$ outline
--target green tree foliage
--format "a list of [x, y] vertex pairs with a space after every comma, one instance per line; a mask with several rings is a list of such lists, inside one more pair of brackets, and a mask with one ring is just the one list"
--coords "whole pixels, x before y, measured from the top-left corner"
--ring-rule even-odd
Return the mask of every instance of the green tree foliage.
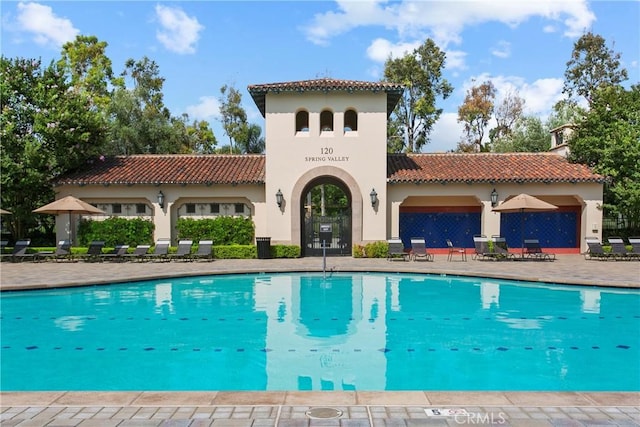
[[2, 206], [14, 212], [8, 221], [14, 237], [24, 237], [40, 221], [51, 221], [51, 218], [33, 214], [32, 210], [52, 200], [54, 195], [51, 185], [51, 180], [63, 173], [77, 168], [99, 155], [106, 134], [106, 125], [101, 114], [95, 109], [93, 100], [84, 92], [74, 91], [62, 67], [54, 62], [45, 68], [36, 60], [19, 58], [9, 59], [2, 57], [0, 61], [0, 98], [3, 102], [0, 117], [0, 127]]
[[454, 89], [442, 75], [442, 71], [445, 65], [446, 53], [440, 50], [433, 40], [428, 39], [422, 45], [403, 57], [394, 59], [390, 58], [385, 63], [384, 77], [386, 81], [402, 84], [405, 90], [392, 115], [388, 127], [389, 137], [388, 151], [393, 152], [420, 152], [423, 146], [429, 142], [429, 134], [442, 112], [442, 108], [436, 108], [437, 98], [446, 99]]
[[176, 145], [169, 110], [164, 106], [162, 90], [164, 79], [159, 74], [159, 69], [156, 63], [145, 57], [141, 61], [127, 60], [125, 66], [125, 70], [122, 74], [123, 79], [130, 79], [132, 83], [131, 90], [124, 84], [125, 80], [115, 89], [108, 111], [111, 120], [110, 143], [106, 154], [110, 154], [175, 153], [180, 152], [180, 147]]
[[563, 91], [570, 98], [576, 95], [584, 97], [590, 105], [595, 92], [600, 88], [619, 84], [628, 78], [626, 69], [620, 69], [620, 59], [621, 55], [606, 46], [605, 40], [602, 36], [588, 32], [579, 38], [574, 45], [571, 58], [567, 63], [567, 68], [565, 72], [565, 81]]
[[492, 151], [497, 152], [544, 152], [550, 150], [550, 136], [548, 127], [542, 123], [540, 118], [533, 116], [526, 116], [518, 119], [509, 135], [500, 138], [492, 143]]
[[103, 110], [110, 103], [111, 93], [108, 85], [118, 83], [114, 78], [111, 61], [105, 54], [107, 43], [98, 41], [96, 36], [77, 36], [73, 42], [69, 42], [63, 45], [61, 57], [57, 64], [65, 70], [65, 74], [70, 77], [70, 84], [76, 92], [83, 92], [89, 98], [96, 109]]
[[457, 150], [463, 152], [483, 152], [488, 151], [483, 142], [485, 132], [494, 110], [494, 102], [496, 90], [491, 81], [487, 81], [468, 90], [462, 105], [458, 109], [458, 122], [463, 123], [465, 135], [458, 145]]
[[591, 107], [569, 141], [570, 161], [588, 165], [597, 173], [607, 176], [609, 180], [605, 187], [604, 201], [606, 211], [615, 214], [622, 214], [629, 222], [629, 228], [640, 233], [640, 85], [636, 84], [627, 90], [620, 86], [602, 87], [591, 94], [592, 98]]
[[242, 96], [240, 92], [232, 86], [228, 85], [224, 85], [220, 90], [221, 95], [219, 100], [220, 102], [220, 110], [222, 126], [229, 139], [230, 154], [234, 148], [238, 141], [244, 141], [247, 136], [247, 129], [248, 125], [246, 111], [241, 107]]

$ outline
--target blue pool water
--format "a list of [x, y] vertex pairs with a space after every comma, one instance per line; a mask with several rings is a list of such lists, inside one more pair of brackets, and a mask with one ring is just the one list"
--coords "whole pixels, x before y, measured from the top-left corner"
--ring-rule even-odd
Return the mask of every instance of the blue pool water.
[[640, 293], [636, 290], [550, 285], [472, 278], [410, 274], [342, 273], [325, 277], [321, 274], [259, 274], [209, 276], [55, 290], [2, 293], [1, 305], [1, 390], [372, 390], [597, 390], [640, 391]]

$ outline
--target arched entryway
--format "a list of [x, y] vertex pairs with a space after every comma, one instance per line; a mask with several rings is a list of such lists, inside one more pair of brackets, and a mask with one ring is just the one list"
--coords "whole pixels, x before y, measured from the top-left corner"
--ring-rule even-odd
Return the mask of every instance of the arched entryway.
[[337, 178], [330, 176], [320, 176], [310, 181], [302, 190], [300, 203], [301, 233], [300, 239], [303, 256], [322, 256], [325, 252], [327, 256], [346, 256], [351, 255], [352, 241], [352, 195], [346, 184]]

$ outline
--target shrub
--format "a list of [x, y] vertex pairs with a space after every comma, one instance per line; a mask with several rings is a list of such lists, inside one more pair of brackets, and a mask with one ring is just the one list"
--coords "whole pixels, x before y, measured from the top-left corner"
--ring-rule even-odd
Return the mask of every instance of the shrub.
[[196, 241], [208, 239], [212, 240], [214, 245], [251, 245], [254, 235], [254, 225], [252, 219], [248, 217], [240, 217], [222, 216], [212, 219], [202, 219], [180, 218], [177, 222], [176, 227], [179, 239], [188, 238]]
[[364, 246], [358, 244], [354, 244], [352, 250], [352, 256], [355, 258], [361, 258], [365, 257], [364, 248]]
[[136, 218], [129, 219], [121, 217], [111, 217], [101, 221], [87, 220], [81, 220], [78, 229], [78, 241], [80, 245], [87, 246], [91, 241], [98, 240], [104, 241], [106, 247], [112, 247], [118, 244], [127, 244], [131, 246], [136, 246], [140, 244], [153, 244], [153, 234], [155, 227], [152, 221]]
[[385, 241], [377, 241], [379, 242], [374, 242], [366, 244], [364, 250], [365, 256], [368, 258], [386, 258], [388, 253], [388, 243]]

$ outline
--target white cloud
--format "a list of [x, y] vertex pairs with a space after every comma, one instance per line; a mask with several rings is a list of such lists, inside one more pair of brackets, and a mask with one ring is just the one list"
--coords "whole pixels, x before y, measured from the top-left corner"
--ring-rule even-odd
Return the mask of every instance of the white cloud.
[[166, 48], [170, 51], [180, 54], [191, 54], [195, 53], [195, 45], [199, 38], [199, 32], [205, 28], [198, 22], [197, 18], [190, 17], [181, 9], [157, 5], [155, 9], [157, 18], [161, 27], [156, 34], [157, 38], [162, 44]]
[[17, 30], [31, 33], [35, 42], [40, 45], [47, 46], [58, 49], [65, 43], [73, 40], [81, 32], [75, 28], [70, 20], [56, 16], [51, 7], [35, 3], [21, 3], [17, 4]]
[[452, 70], [457, 69], [462, 70], [467, 68], [465, 60], [467, 53], [463, 51], [450, 50], [446, 50], [446, 62], [445, 64], [447, 69]]
[[443, 49], [450, 44], [459, 44], [461, 40], [461, 32], [466, 27], [488, 22], [496, 22], [515, 27], [533, 17], [540, 17], [545, 19], [543, 31], [548, 31], [550, 25], [564, 26], [564, 35], [571, 37], [579, 37], [595, 20], [595, 16], [588, 6], [587, 0], [495, 1], [491, 0], [459, 1], [404, 1], [397, 3], [381, 1], [355, 1], [341, 0], [336, 2], [337, 10], [315, 15], [312, 22], [303, 29], [308, 39], [317, 44], [324, 45], [328, 44], [331, 38], [361, 26], [377, 26], [395, 30], [401, 39], [423, 39], [426, 33]]
[[424, 152], [447, 152], [455, 149], [463, 134], [464, 126], [457, 121], [457, 113], [447, 112], [449, 113], [443, 113], [435, 124], [429, 137], [431, 142], [422, 148]]
[[463, 89], [465, 92], [473, 86], [480, 84], [486, 81], [491, 81], [496, 90], [496, 97], [494, 101], [494, 105], [499, 105], [508, 93], [514, 94], [524, 99], [525, 103], [524, 113], [527, 115], [535, 115], [545, 120], [551, 112], [553, 105], [564, 98], [562, 92], [564, 81], [559, 78], [550, 78], [538, 79], [531, 83], [526, 82], [524, 78], [515, 76], [491, 76], [487, 74], [483, 74], [475, 76], [464, 82]]
[[411, 52], [421, 45], [421, 42], [407, 43], [400, 43], [394, 44], [385, 39], [379, 38], [373, 41], [367, 49], [367, 56], [374, 61], [383, 63], [391, 56], [394, 58], [402, 57]]
[[511, 53], [511, 45], [509, 42], [505, 41], [499, 41], [496, 45], [491, 48], [491, 54], [497, 57], [502, 58], [506, 58], [510, 57]]
[[186, 107], [186, 113], [189, 115], [190, 119], [205, 120], [209, 121], [216, 119], [220, 117], [220, 107], [219, 100], [212, 96], [206, 96], [198, 98], [200, 99], [198, 104]]

